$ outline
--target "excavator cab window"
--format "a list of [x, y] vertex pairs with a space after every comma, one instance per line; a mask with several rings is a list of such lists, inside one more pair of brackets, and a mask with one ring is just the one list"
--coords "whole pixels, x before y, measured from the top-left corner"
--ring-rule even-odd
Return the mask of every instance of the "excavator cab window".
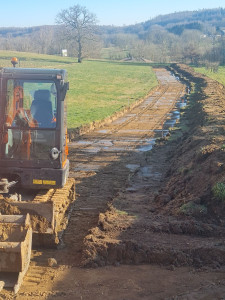
[[[28, 123], [26, 127], [51, 128], [56, 127], [57, 100], [57, 94], [55, 84], [50, 82], [48, 83], [44, 82], [24, 81], [8, 80], [7, 85], [7, 118], [6, 123], [10, 126], [19, 127], [21, 126], [20, 121], [17, 125], [18, 118], [24, 117]], [[17, 114], [19, 116], [16, 118]]]
[[5, 139], [5, 154], [6, 158], [26, 159], [26, 160], [35, 159], [49, 159], [49, 152], [56, 144], [57, 111], [57, 89], [54, 81], [28, 80], [7, 79], [7, 86], [6, 101], [5, 126], [7, 139]]

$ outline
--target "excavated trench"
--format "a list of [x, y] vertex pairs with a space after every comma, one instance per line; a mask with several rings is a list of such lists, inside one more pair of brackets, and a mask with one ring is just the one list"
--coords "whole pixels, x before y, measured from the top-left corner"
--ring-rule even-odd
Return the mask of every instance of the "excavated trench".
[[[210, 211], [218, 206], [217, 213], [220, 209], [222, 219], [224, 211], [224, 205], [215, 199], [210, 191], [215, 183], [222, 178], [222, 171], [212, 170], [212, 162], [221, 166], [221, 152], [217, 156], [214, 150], [219, 150], [219, 146], [215, 148], [215, 136], [209, 138], [206, 134], [206, 140], [214, 139], [209, 146], [213, 148], [205, 156], [215, 155], [214, 159], [205, 162], [206, 166], [196, 162], [196, 156], [200, 156], [203, 148], [204, 152], [205, 142], [202, 138], [202, 128], [207, 132], [211, 128], [201, 115], [201, 111], [195, 111], [190, 109], [186, 112], [182, 111], [187, 128], [179, 138], [166, 144], [162, 140], [162, 146], [159, 142], [151, 152], [146, 152], [141, 156], [133, 155], [130, 175], [126, 187], [121, 189], [111, 202], [108, 211], [100, 215], [97, 226], [93, 228], [85, 238], [85, 247], [83, 253], [83, 264], [89, 266], [101, 266], [115, 264], [137, 264], [146, 263], [177, 266], [191, 266], [198, 267], [209, 266], [215, 268], [225, 265], [224, 222], [212, 217]], [[206, 86], [209, 88], [210, 82], [213, 90], [216, 84], [202, 79], [195, 78], [192, 74], [182, 79], [186, 82], [190, 81], [195, 82], [192, 102], [189, 106], [194, 107], [207, 97], [201, 89]], [[173, 110], [171, 118], [165, 121], [161, 131], [162, 137], [168, 134], [170, 129], [179, 121], [180, 115], [179, 110]], [[187, 103], [185, 95], [179, 95], [180, 101], [175, 105], [183, 110]], [[193, 135], [197, 135], [202, 144], [196, 147], [196, 142], [191, 143], [186, 139]], [[209, 99], [205, 107], [211, 106], [210, 113], [215, 104]], [[194, 123], [186, 121], [189, 115], [196, 119]], [[165, 93], [160, 99], [167, 99], [170, 97]], [[177, 69], [172, 72], [180, 72], [179, 76], [182, 76], [182, 70]], [[217, 173], [217, 176], [212, 179], [212, 173]], [[224, 145], [220, 135], [220, 146]], [[205, 173], [203, 177], [201, 167], [205, 169]], [[179, 129], [182, 133], [182, 123]], [[188, 149], [184, 150], [186, 144]], [[151, 150], [151, 146], [146, 149]]]
[[[181, 102], [185, 102], [185, 90], [186, 86], [180, 82], [166, 71], [159, 68], [156, 72], [161, 85], [160, 88], [143, 101], [140, 105], [124, 116], [93, 132], [83, 135], [82, 140], [72, 141], [70, 151], [72, 159], [70, 159], [72, 167], [71, 172], [76, 179], [76, 189], [79, 196], [76, 203], [76, 208], [71, 219], [65, 238], [66, 243], [67, 237], [76, 236], [74, 243], [70, 247], [80, 255], [73, 257], [73, 264], [87, 264], [85, 254], [90, 252], [83, 245], [84, 233], [87, 233], [98, 224], [99, 213], [104, 213], [117, 195], [125, 190], [129, 184], [129, 180], [138, 169], [139, 171], [142, 158], [146, 156], [153, 147], [157, 139], [166, 136], [171, 128], [179, 121], [180, 114], [178, 108]], [[89, 222], [82, 225], [82, 234], [74, 234], [74, 228], [81, 225], [77, 223], [82, 219]], [[148, 166], [141, 169], [147, 177]], [[109, 262], [100, 260], [99, 265], [103, 265]], [[109, 263], [116, 263], [118, 260], [114, 260]], [[92, 263], [96, 266], [96, 258]]]

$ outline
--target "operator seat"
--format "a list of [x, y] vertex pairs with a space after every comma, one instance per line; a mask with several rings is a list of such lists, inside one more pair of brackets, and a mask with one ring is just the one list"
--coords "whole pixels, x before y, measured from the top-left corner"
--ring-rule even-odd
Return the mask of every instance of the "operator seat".
[[51, 128], [52, 126], [53, 114], [52, 103], [50, 99], [50, 90], [46, 90], [42, 89], [44, 90], [39, 90], [35, 91], [34, 95], [34, 99], [31, 105], [31, 113], [33, 117], [38, 123], [38, 127], [43, 128]]

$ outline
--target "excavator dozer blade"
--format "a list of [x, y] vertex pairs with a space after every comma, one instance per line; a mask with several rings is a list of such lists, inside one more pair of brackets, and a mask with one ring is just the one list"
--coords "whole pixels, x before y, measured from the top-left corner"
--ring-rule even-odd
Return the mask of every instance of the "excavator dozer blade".
[[0, 291], [4, 288], [9, 288], [14, 290], [14, 293], [17, 293], [23, 281], [23, 278], [27, 271], [29, 266], [31, 254], [32, 240], [32, 231], [29, 214], [25, 215], [0, 215]]
[[[9, 199], [4, 198], [0, 199], [0, 208], [1, 210], [1, 200], [3, 205], [2, 206], [8, 209], [8, 207], [14, 208], [15, 212], [17, 209], [19, 213], [23, 215], [27, 213], [30, 213], [32, 232], [33, 230], [32, 245], [38, 247], [45, 247], [49, 248], [56, 247], [59, 243], [64, 230], [67, 225], [69, 217], [69, 212], [75, 199], [75, 182], [73, 178], [69, 178], [67, 182], [63, 188], [46, 190], [42, 190], [38, 192], [36, 196], [32, 199], [28, 201], [17, 201]], [[2, 214], [5, 214], [4, 209], [2, 209]]]

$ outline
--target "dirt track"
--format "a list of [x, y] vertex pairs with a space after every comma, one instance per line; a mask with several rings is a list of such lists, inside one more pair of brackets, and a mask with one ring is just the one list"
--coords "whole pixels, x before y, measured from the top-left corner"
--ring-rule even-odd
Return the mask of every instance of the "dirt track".
[[[188, 123], [189, 129], [171, 142], [166, 143], [164, 138], [153, 147], [156, 137], [166, 136], [168, 128], [179, 120], [179, 112], [175, 105], [182, 106], [186, 86], [164, 69], [157, 69], [156, 74], [161, 84], [156, 91], [144, 100], [142, 104], [119, 119], [98, 130], [85, 135], [70, 144], [71, 176], [75, 177], [77, 197], [75, 208], [64, 236], [65, 247], [57, 250], [34, 251], [31, 265], [22, 287], [16, 299], [203, 299], [225, 299], [225, 284], [223, 267], [225, 263], [223, 207], [219, 204], [215, 207], [209, 202], [212, 196], [209, 191], [209, 186], [223, 177], [223, 154], [220, 150], [224, 142], [221, 135], [215, 135], [215, 131], [223, 127], [223, 102], [221, 101], [222, 89], [216, 88], [216, 83], [210, 81], [206, 83], [204, 78], [190, 78], [199, 88], [194, 96], [197, 101], [206, 100], [205, 108], [192, 106], [186, 114], [183, 121]], [[47, 260], [53, 257], [58, 261], [57, 267], [49, 268]], [[180, 209], [187, 203], [193, 204], [194, 212]], [[10, 299], [10, 293], [2, 295], [2, 299]], [[204, 122], [206, 115], [210, 118], [210, 124]], [[211, 137], [210, 130], [214, 133]]]

